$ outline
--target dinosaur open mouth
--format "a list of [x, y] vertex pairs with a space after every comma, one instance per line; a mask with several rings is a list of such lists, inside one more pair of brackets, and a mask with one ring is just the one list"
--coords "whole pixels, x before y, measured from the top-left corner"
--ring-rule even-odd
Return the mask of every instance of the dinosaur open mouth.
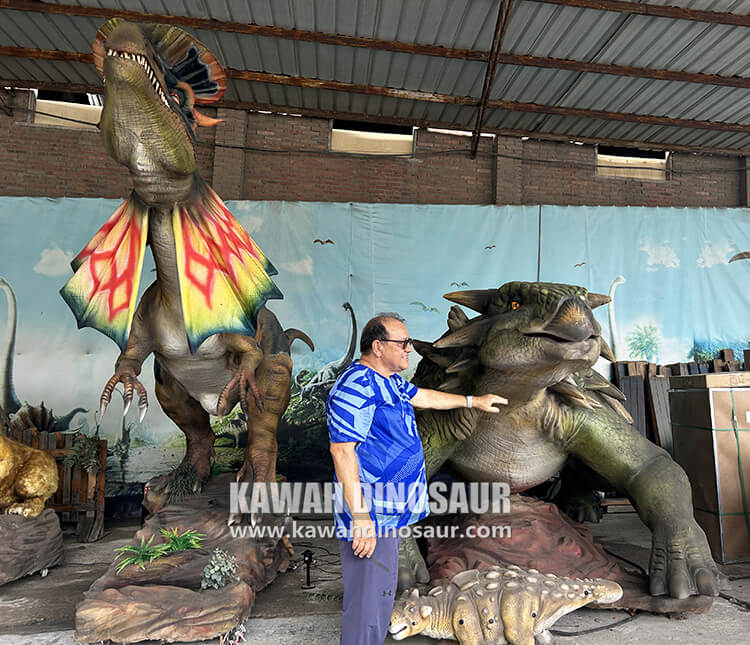
[[146, 73], [156, 94], [160, 97], [165, 106], [170, 107], [168, 100], [155, 73], [149, 63], [147, 57], [139, 54], [132, 54], [127, 52], [119, 51], [111, 49], [107, 49], [107, 56], [121, 58], [134, 61], [141, 65]]
[[391, 635], [394, 639], [395, 640], [400, 640], [399, 636], [405, 631], [408, 629], [408, 625], [403, 625], [401, 628], [394, 632], [395, 631], [388, 630], [391, 631]]

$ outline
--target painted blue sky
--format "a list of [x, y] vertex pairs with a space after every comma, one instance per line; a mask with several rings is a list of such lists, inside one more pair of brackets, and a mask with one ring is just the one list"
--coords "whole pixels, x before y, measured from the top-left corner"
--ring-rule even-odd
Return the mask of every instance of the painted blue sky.
[[[296, 342], [293, 356], [296, 368], [316, 369], [343, 354], [349, 340], [349, 318], [340, 305], [348, 300], [354, 308], [360, 325], [378, 311], [397, 311], [405, 317], [412, 337], [431, 340], [443, 333], [449, 304], [441, 295], [452, 290], [496, 287], [510, 280], [536, 280], [539, 253], [541, 280], [579, 284], [605, 294], [618, 275], [626, 280], [616, 288], [615, 307], [618, 359], [628, 359], [627, 337], [637, 325], [655, 324], [661, 339], [658, 361], [665, 363], [684, 360], [695, 339], [749, 340], [750, 334], [750, 260], [726, 264], [734, 252], [750, 250], [750, 215], [745, 209], [692, 209], [542, 206], [541, 213], [538, 206], [479, 207], [473, 206], [316, 203], [233, 201], [227, 205], [280, 271], [275, 279], [285, 299], [268, 303], [285, 327], [298, 327], [313, 337], [315, 352]], [[60, 413], [80, 404], [95, 410], [101, 389], [111, 374], [118, 350], [113, 342], [92, 329], [77, 330], [74, 317], [57, 293], [70, 275], [69, 262], [117, 207], [119, 200], [0, 198], [0, 221], [6, 234], [0, 240], [0, 274], [15, 288], [19, 309], [15, 380], [18, 396], [35, 404], [43, 400]], [[152, 404], [143, 431], [158, 437], [174, 432], [155, 401], [150, 367], [143, 369]], [[117, 435], [121, 404], [115, 400], [104, 425], [105, 434]], [[609, 334], [608, 306], [599, 308], [596, 317]], [[142, 288], [152, 280], [152, 263], [148, 252]], [[0, 321], [5, 321], [6, 303], [0, 298]]]

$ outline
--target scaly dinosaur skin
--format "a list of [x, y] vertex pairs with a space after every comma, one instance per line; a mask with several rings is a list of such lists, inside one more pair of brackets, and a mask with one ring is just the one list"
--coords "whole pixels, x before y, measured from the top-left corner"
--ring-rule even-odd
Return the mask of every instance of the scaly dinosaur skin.
[[521, 645], [548, 644], [553, 642], [549, 629], [561, 617], [592, 602], [607, 604], [617, 601], [622, 595], [622, 589], [617, 583], [601, 579], [573, 579], [540, 573], [532, 568], [526, 572], [513, 564], [506, 567], [492, 566], [481, 572], [475, 569], [464, 571], [454, 576], [450, 583], [433, 588], [426, 596], [420, 596], [417, 588], [404, 594], [394, 605], [389, 631], [396, 641], [418, 634], [434, 638], [448, 638], [457, 640], [462, 645], [483, 645], [500, 644]]
[[[630, 498], [644, 523], [651, 529], [650, 593], [683, 598], [693, 594], [718, 595], [718, 573], [704, 534], [693, 518], [690, 484], [683, 470], [667, 454], [633, 429], [630, 418], [618, 400], [625, 397], [591, 368], [600, 355], [612, 360], [611, 353], [592, 314], [592, 308], [608, 302], [606, 296], [588, 293], [584, 288], [562, 284], [510, 282], [495, 290], [453, 292], [444, 297], [482, 313], [470, 321], [459, 307], [452, 307], [448, 322], [450, 331], [434, 343], [416, 343], [416, 348], [423, 356], [413, 380], [415, 385], [468, 394], [498, 393], [510, 401], [496, 415], [465, 409], [443, 412], [434, 411], [418, 412], [417, 420], [424, 447], [428, 478], [446, 462], [469, 481], [507, 481], [513, 493], [527, 490], [556, 474], [570, 454], [575, 456]], [[427, 570], [412, 540], [402, 540], [399, 579], [402, 588], [428, 580]]]
[[[134, 190], [131, 202], [138, 213], [147, 213], [147, 242], [152, 251], [156, 267], [156, 280], [145, 292], [134, 313], [126, 345], [116, 362], [114, 375], [105, 386], [101, 399], [102, 416], [117, 383], [123, 384], [126, 413], [136, 392], [142, 420], [148, 405], [147, 392], [138, 379], [144, 359], [154, 353], [157, 384], [156, 395], [165, 412], [187, 436], [187, 453], [177, 471], [195, 478], [195, 491], [209, 478], [214, 439], [208, 414], [223, 415], [240, 402], [247, 416], [250, 440], [240, 475], [260, 482], [275, 478], [275, 437], [271, 437], [280, 413], [277, 406], [284, 403], [283, 390], [289, 390], [289, 378], [282, 375], [291, 370], [289, 343], [273, 313], [262, 307], [257, 314], [256, 337], [224, 331], [190, 342], [184, 296], [181, 289], [177, 234], [175, 220], [181, 212], [185, 222], [201, 222], [193, 213], [205, 213], [206, 195], [212, 195], [196, 171], [194, 126], [218, 124], [194, 110], [194, 91], [175, 71], [193, 56], [207, 58], [199, 44], [179, 29], [162, 26], [139, 26], [114, 18], [101, 28], [94, 43], [95, 58], [106, 83], [100, 127], [105, 146], [114, 159], [129, 168]], [[165, 52], [158, 47], [178, 49], [173, 43], [184, 44], [184, 60], [172, 69], [164, 63]], [[229, 260], [229, 278], [236, 279], [235, 271], [242, 270], [239, 256]], [[202, 264], [184, 265], [201, 279]], [[210, 301], [214, 312], [226, 311], [226, 303]], [[287, 343], [270, 343], [266, 338], [280, 333]], [[197, 291], [189, 301], [201, 303], [205, 293]], [[255, 324], [256, 313], [244, 310], [248, 320]], [[265, 297], [282, 297], [273, 286]], [[218, 229], [223, 223], [212, 219], [211, 226]], [[208, 64], [204, 86], [211, 81]], [[222, 229], [212, 235], [233, 235]], [[193, 83], [197, 73], [185, 75]], [[297, 336], [312, 344], [300, 331]], [[75, 293], [68, 303], [76, 304]], [[210, 247], [208, 253], [222, 254]]]

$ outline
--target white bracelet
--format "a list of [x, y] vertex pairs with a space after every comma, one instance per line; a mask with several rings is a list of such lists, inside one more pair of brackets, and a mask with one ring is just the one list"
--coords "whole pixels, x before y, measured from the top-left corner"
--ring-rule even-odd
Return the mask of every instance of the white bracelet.
[[466, 395], [466, 408], [471, 410], [472, 406], [473, 397], [469, 395]]

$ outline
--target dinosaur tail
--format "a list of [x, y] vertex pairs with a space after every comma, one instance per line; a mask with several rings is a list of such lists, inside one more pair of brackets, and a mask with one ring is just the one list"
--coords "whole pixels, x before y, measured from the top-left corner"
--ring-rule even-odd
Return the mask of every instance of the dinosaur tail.
[[284, 330], [291, 346], [294, 340], [300, 340], [306, 343], [311, 350], [311, 351], [315, 351], [314, 343], [307, 334], [295, 328], [291, 328]]

